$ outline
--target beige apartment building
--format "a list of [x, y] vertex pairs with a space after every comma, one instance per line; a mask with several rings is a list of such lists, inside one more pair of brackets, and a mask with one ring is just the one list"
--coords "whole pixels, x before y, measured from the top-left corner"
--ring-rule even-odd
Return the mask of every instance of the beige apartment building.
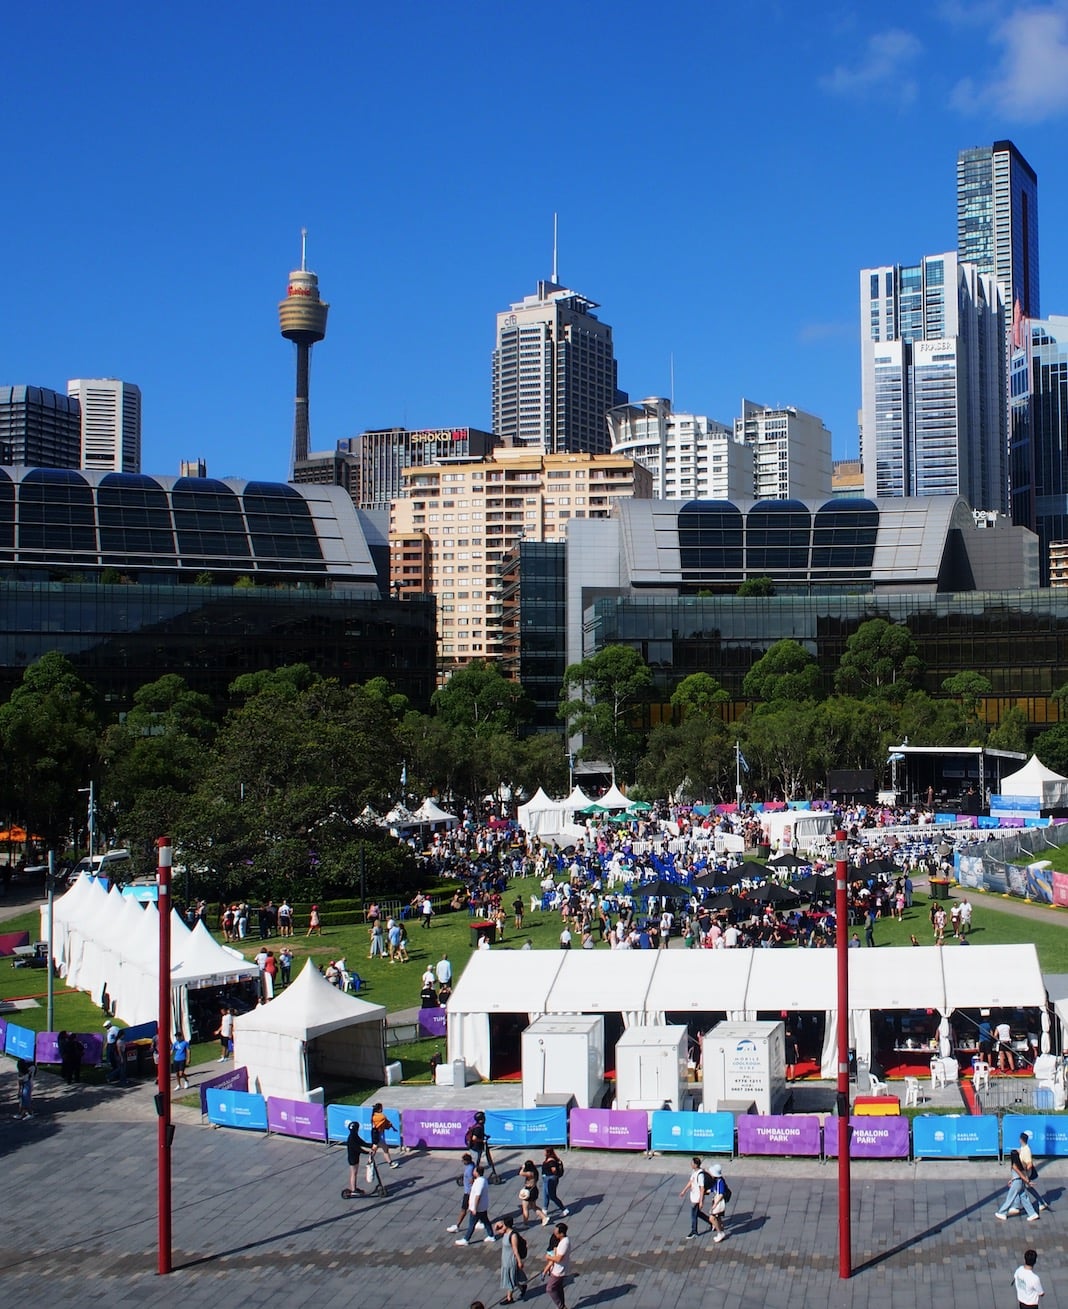
[[474, 659], [496, 659], [501, 656], [503, 635], [501, 562], [519, 541], [564, 542], [568, 522], [576, 518], [607, 519], [617, 499], [652, 497], [652, 475], [628, 457], [579, 453], [546, 454], [502, 447], [485, 459], [459, 458], [403, 470], [404, 495], [390, 504], [390, 567], [392, 592], [400, 597], [433, 593], [437, 602], [439, 676]]

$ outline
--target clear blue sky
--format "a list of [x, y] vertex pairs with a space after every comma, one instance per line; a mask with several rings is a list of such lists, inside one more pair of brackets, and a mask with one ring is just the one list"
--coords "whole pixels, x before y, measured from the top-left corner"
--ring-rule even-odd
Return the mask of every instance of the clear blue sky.
[[673, 355], [676, 406], [730, 421], [741, 397], [803, 407], [825, 418], [838, 458], [855, 454], [859, 397], [858, 270], [955, 248], [955, 155], [963, 147], [1011, 137], [1039, 173], [1042, 310], [1068, 314], [1068, 161], [1063, 146], [1068, 104], [1068, 4], [727, 5], [703, 3], [453, 4], [219, 3], [82, 5], [11, 6], [5, 22], [5, 298], [0, 323], [0, 382], [64, 387], [68, 376], [119, 376], [143, 387], [145, 471], [176, 473], [179, 459], [205, 456], [212, 475], [284, 478], [291, 448], [294, 357], [278, 334], [276, 304], [299, 257], [299, 227], [309, 227], [309, 261], [331, 306], [328, 337], [312, 355], [312, 448], [375, 426], [490, 426], [490, 362], [496, 314], [551, 272], [552, 214], [559, 211], [561, 279], [596, 301], [614, 330], [620, 383], [634, 398], [667, 393]]

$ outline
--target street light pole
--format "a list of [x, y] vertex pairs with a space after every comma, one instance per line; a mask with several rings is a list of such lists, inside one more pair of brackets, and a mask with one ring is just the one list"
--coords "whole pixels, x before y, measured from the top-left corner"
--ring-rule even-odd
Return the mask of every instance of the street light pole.
[[839, 1278], [851, 1278], [851, 1193], [849, 1125], [849, 1050], [847, 840], [847, 833], [840, 829], [836, 834], [836, 903], [835, 907], [836, 935], [838, 1030], [838, 1056], [836, 1113], [838, 1121], [838, 1191]]
[[47, 881], [47, 941], [48, 947], [47, 970], [47, 1031], [54, 1032], [54, 898], [55, 858], [54, 851], [49, 849], [47, 859], [48, 864]]
[[172, 1023], [171, 1006], [171, 886], [172, 848], [171, 837], [157, 838], [158, 860], [157, 877], [159, 929], [159, 1012], [157, 1038], [158, 1057], [156, 1106], [158, 1117], [157, 1147], [158, 1161], [158, 1274], [169, 1274], [172, 1270], [172, 1186], [171, 1151], [172, 1141], [170, 1065]]

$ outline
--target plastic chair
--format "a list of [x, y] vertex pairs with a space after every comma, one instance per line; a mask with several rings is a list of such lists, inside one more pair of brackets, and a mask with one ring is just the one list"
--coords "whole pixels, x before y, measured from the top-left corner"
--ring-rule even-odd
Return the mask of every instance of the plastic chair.
[[874, 1096], [884, 1096], [888, 1094], [887, 1083], [874, 1075], [869, 1075], [870, 1093]]
[[904, 1105], [918, 1107], [920, 1100], [920, 1082], [917, 1077], [909, 1076], [904, 1079], [906, 1089], [904, 1099]]
[[976, 1060], [973, 1064], [973, 1087], [976, 1091], [983, 1090], [988, 1090], [990, 1085], [991, 1066], [988, 1062], [981, 1060]]

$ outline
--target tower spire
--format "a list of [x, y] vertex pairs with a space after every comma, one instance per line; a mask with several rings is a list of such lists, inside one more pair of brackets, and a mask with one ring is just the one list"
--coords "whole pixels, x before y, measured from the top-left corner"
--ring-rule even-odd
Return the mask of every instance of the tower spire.
[[552, 269], [551, 280], [554, 285], [558, 285], [558, 214], [554, 211], [553, 220], [553, 246]]
[[307, 228], [302, 226], [301, 231], [301, 271], [306, 271], [306, 250]]

